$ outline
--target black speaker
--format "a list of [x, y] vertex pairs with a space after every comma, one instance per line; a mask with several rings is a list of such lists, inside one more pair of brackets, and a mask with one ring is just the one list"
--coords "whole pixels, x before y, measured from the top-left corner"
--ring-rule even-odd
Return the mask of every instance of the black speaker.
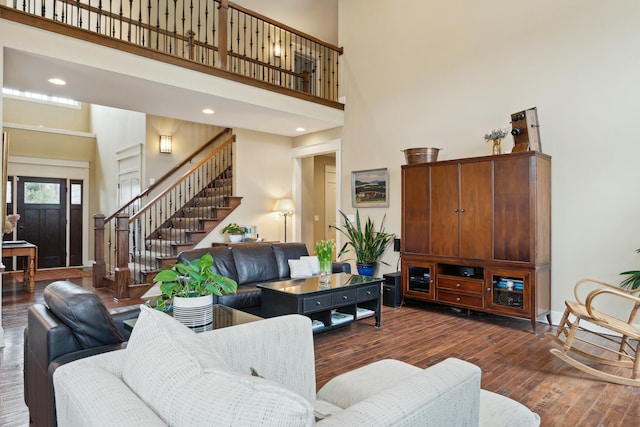
[[401, 248], [401, 239], [399, 238], [394, 238], [394, 242], [393, 249], [395, 252], [400, 252]]
[[396, 307], [400, 305], [402, 297], [401, 288], [401, 272], [395, 272], [382, 275], [384, 279], [383, 288], [383, 305], [392, 307]]

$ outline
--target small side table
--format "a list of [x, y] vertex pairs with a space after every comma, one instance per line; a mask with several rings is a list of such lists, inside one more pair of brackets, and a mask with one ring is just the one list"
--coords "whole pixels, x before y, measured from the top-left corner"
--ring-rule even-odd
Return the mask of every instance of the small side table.
[[14, 257], [25, 256], [27, 259], [23, 266], [23, 286], [28, 289], [28, 292], [33, 293], [35, 289], [35, 274], [37, 270], [38, 251], [38, 247], [34, 244], [23, 241], [8, 241], [2, 243], [2, 256]]

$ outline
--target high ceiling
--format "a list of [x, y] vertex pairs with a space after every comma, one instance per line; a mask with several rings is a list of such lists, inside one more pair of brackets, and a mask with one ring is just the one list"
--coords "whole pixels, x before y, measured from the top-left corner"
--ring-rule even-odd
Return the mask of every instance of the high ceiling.
[[[253, 130], [291, 137], [337, 127], [343, 124], [343, 111], [338, 110], [261, 89], [183, 69], [166, 64], [155, 63], [155, 68], [168, 75], [187, 73], [187, 80], [204, 79], [203, 91], [195, 90], [186, 84], [181, 87], [175, 84], [164, 83], [162, 78], [145, 78], [144, 67], [149, 66], [150, 60], [143, 58], [136, 59], [140, 64], [133, 67], [137, 73], [115, 72], [116, 66], [109, 70], [101, 66], [96, 67], [11, 48], [4, 48], [4, 74], [3, 87], [70, 98], [83, 102], [219, 126]], [[53, 77], [63, 78], [68, 84], [56, 87], [47, 81]], [[202, 114], [203, 107], [215, 110], [213, 115]], [[302, 127], [305, 131], [296, 131]]]

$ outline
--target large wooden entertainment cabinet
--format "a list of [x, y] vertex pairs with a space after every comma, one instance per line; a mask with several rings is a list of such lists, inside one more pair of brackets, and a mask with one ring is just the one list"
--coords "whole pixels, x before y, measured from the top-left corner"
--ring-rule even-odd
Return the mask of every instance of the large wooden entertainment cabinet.
[[538, 152], [517, 153], [443, 161], [402, 166], [402, 238], [401, 242], [402, 280], [404, 298], [441, 303], [465, 309], [530, 319], [535, 334], [537, 317], [545, 315], [550, 322], [551, 234], [551, 157]]

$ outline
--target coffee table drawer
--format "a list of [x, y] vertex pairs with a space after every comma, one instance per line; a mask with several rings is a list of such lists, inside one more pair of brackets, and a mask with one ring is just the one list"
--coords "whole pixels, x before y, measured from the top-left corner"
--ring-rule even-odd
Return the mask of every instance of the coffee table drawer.
[[337, 306], [345, 305], [350, 304], [355, 304], [356, 300], [356, 289], [352, 289], [343, 291], [335, 292], [331, 294], [332, 300], [332, 306], [336, 307]]
[[359, 302], [379, 298], [380, 292], [380, 284], [375, 284], [377, 285], [368, 286], [357, 289], [357, 299]]
[[304, 298], [303, 301], [303, 313], [311, 312], [319, 310], [327, 309], [331, 307], [332, 297], [331, 299], [331, 294], [326, 294], [324, 295], [320, 295], [312, 297]]

